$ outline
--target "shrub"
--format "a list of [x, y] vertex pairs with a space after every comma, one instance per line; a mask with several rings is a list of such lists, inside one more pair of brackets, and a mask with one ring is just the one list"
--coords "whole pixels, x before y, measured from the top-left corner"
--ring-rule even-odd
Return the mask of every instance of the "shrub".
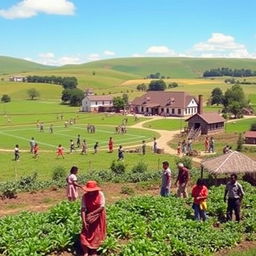
[[133, 188], [126, 186], [122, 186], [121, 189], [121, 194], [131, 195], [135, 194], [135, 192]]
[[57, 181], [64, 180], [66, 177], [66, 172], [65, 168], [61, 166], [58, 166], [54, 168], [52, 175], [52, 179], [53, 181]]
[[113, 161], [110, 167], [110, 168], [112, 171], [113, 172], [117, 175], [120, 175], [125, 173], [126, 167], [124, 163], [123, 162], [119, 162]]
[[183, 163], [186, 168], [191, 169], [192, 167], [192, 160], [191, 158], [187, 156], [184, 156], [180, 158], [176, 158], [175, 161], [176, 165], [179, 163]]
[[1, 99], [2, 102], [6, 103], [11, 101], [11, 100], [10, 96], [9, 96], [5, 94], [4, 94]]
[[131, 172], [134, 173], [145, 173], [147, 170], [148, 166], [143, 162], [140, 162], [132, 168]]
[[252, 131], [256, 131], [256, 122], [255, 122], [251, 124], [251, 126], [250, 130]]

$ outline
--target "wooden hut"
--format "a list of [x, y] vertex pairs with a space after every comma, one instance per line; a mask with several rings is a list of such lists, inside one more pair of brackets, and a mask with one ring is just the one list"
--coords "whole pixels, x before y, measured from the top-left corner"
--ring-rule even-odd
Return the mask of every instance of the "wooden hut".
[[245, 142], [247, 144], [256, 144], [256, 131], [248, 131], [244, 134]]
[[249, 180], [251, 178], [252, 184], [253, 182], [254, 178], [256, 182], [256, 161], [253, 160], [247, 156], [239, 152], [235, 151], [215, 157], [202, 161], [201, 166], [201, 176], [203, 179], [203, 174], [204, 170], [206, 170], [216, 178], [217, 184], [222, 183], [226, 183], [227, 178], [221, 179], [217, 181], [217, 176], [225, 174], [226, 175], [230, 175], [234, 173], [237, 174], [246, 174]]

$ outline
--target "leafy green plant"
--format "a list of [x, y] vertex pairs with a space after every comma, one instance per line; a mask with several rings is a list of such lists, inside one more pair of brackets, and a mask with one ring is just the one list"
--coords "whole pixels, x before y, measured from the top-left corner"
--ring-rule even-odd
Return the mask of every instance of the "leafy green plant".
[[110, 167], [110, 168], [114, 174], [115, 173], [117, 175], [124, 174], [126, 169], [126, 167], [124, 163], [123, 162], [119, 162], [113, 161]]
[[147, 172], [147, 170], [148, 166], [143, 162], [140, 162], [132, 168], [131, 172], [134, 173], [143, 173]]
[[58, 166], [54, 168], [52, 175], [52, 179], [53, 181], [57, 181], [64, 180], [66, 177], [67, 176], [65, 168], [61, 166]]

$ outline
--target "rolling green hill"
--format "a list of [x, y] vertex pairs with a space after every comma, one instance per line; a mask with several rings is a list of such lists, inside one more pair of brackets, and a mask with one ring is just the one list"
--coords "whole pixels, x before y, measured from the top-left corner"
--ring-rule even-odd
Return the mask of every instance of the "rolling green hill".
[[35, 70], [50, 69], [54, 67], [43, 65], [29, 61], [21, 59], [3, 56], [0, 56], [0, 74], [6, 74], [21, 73]]

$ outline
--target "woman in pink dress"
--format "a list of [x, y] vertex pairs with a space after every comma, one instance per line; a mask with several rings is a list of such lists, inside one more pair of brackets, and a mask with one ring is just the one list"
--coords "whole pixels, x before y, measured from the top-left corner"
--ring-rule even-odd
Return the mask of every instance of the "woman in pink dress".
[[88, 181], [84, 189], [87, 192], [83, 195], [82, 202], [81, 215], [83, 227], [80, 236], [80, 240], [83, 251], [83, 256], [88, 256], [89, 254], [93, 256], [97, 256], [97, 250], [106, 238], [106, 219], [105, 202], [105, 198], [100, 188], [95, 181]]
[[81, 186], [77, 184], [77, 176], [76, 176], [78, 172], [78, 168], [75, 166], [73, 166], [70, 171], [70, 175], [68, 176], [66, 180], [67, 182], [67, 196], [69, 201], [74, 201], [78, 198], [78, 194], [77, 187], [83, 188]]

